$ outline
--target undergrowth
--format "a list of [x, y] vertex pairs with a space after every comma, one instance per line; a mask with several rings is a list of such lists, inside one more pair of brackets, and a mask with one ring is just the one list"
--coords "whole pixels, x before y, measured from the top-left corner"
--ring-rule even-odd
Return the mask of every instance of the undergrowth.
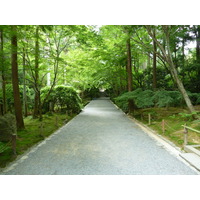
[[[192, 116], [186, 109], [174, 107], [170, 107], [168, 108], [155, 108], [137, 109], [134, 113], [130, 113], [130, 115], [134, 117], [138, 120], [145, 124], [155, 131], [181, 148], [183, 148], [184, 138], [184, 130], [182, 126], [184, 124], [197, 130], [200, 130], [200, 120], [193, 120]], [[190, 131], [189, 130], [188, 137], [188, 144], [192, 145], [193, 144], [200, 144], [200, 134]], [[151, 114], [151, 124], [149, 125], [148, 113], [149, 114]], [[162, 123], [163, 119], [165, 124], [165, 129], [163, 133], [163, 130]], [[200, 106], [196, 106], [196, 110], [200, 110]]]
[[[66, 116], [66, 114], [54, 113], [55, 114], [48, 113], [50, 114], [43, 115], [43, 119], [42, 123], [39, 119], [32, 119], [32, 117], [28, 117], [24, 119], [24, 121], [26, 129], [17, 132], [16, 151], [17, 155], [23, 154], [29, 148], [34, 145], [41, 141], [57, 130], [57, 129], [61, 127], [75, 116], [75, 115], [70, 116]], [[14, 155], [12, 151], [11, 146], [8, 145], [8, 147], [4, 152], [0, 152], [0, 166], [1, 168], [5, 167], [8, 163], [16, 159], [17, 156]]]

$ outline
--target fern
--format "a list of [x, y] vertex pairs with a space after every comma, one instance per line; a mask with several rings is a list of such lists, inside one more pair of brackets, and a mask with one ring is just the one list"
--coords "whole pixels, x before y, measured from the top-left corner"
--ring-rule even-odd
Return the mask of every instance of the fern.
[[5, 144], [1, 142], [0, 143], [0, 153], [2, 153], [8, 149], [9, 147]]

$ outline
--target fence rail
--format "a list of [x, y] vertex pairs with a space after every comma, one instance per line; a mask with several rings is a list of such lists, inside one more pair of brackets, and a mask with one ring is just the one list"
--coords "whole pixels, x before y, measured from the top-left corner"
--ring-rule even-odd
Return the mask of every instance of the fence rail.
[[[160, 132], [161, 130], [163, 134], [164, 134], [166, 130], [170, 129], [172, 131], [176, 131], [174, 132], [178, 131], [176, 130], [169, 125], [166, 120], [163, 119], [161, 122], [161, 124], [159, 123], [158, 125], [154, 124], [158, 129], [159, 127]], [[200, 130], [197, 130], [188, 126], [185, 124], [186, 125], [182, 125], [180, 126], [184, 127], [184, 146], [188, 144], [188, 130], [191, 130], [192, 131], [200, 134]], [[146, 116], [145, 114], [145, 118], [147, 121], [149, 126], [150, 125], [152, 124], [152, 116], [149, 112]], [[142, 113], [141, 117], [142, 121], [144, 119], [144, 115]]]

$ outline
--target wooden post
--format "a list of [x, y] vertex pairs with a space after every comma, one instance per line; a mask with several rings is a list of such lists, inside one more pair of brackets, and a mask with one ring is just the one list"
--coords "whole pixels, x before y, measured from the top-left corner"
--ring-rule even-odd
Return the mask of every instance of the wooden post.
[[151, 125], [151, 114], [149, 112], [148, 117], [149, 125]]
[[44, 125], [41, 121], [40, 128], [40, 135], [44, 138], [45, 138], [44, 133], [43, 135], [44, 131]]
[[184, 130], [184, 146], [187, 145], [188, 141], [188, 130], [185, 126], [187, 125], [185, 123]]
[[58, 117], [56, 115], [55, 122], [55, 126], [58, 127]]
[[162, 123], [162, 132], [164, 135], [165, 131], [165, 122], [163, 118]]
[[15, 156], [16, 154], [16, 134], [13, 134], [12, 137], [12, 149]]

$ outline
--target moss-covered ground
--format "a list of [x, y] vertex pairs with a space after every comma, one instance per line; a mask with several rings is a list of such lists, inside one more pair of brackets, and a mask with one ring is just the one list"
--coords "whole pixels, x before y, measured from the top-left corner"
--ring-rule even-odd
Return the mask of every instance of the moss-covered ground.
[[17, 155], [14, 154], [10, 145], [8, 145], [9, 147], [7, 150], [0, 154], [0, 168], [4, 167], [10, 162], [16, 159], [17, 156], [18, 155], [22, 154], [29, 148], [42, 140], [50, 135], [74, 117], [74, 115], [72, 116], [66, 116], [66, 114], [54, 113], [53, 114], [49, 114], [43, 115], [43, 120], [41, 121], [38, 119], [33, 119], [31, 116], [24, 119], [25, 127], [27, 127], [23, 130], [17, 132], [16, 151]]
[[[181, 126], [186, 124], [186, 125], [193, 128], [197, 130], [200, 130], [200, 120], [194, 120], [191, 115], [186, 108], [168, 107], [170, 108], [155, 108], [139, 109], [134, 112], [135, 113], [131, 113], [131, 116], [135, 117], [135, 118], [148, 126], [155, 131], [181, 148], [183, 148], [184, 140], [184, 128]], [[190, 131], [188, 133], [188, 144], [200, 144], [200, 134]], [[195, 109], [200, 112], [200, 106], [196, 106]], [[149, 124], [149, 112], [151, 116], [151, 124]], [[164, 132], [163, 130], [162, 121], [164, 120], [165, 125], [164, 128]]]

